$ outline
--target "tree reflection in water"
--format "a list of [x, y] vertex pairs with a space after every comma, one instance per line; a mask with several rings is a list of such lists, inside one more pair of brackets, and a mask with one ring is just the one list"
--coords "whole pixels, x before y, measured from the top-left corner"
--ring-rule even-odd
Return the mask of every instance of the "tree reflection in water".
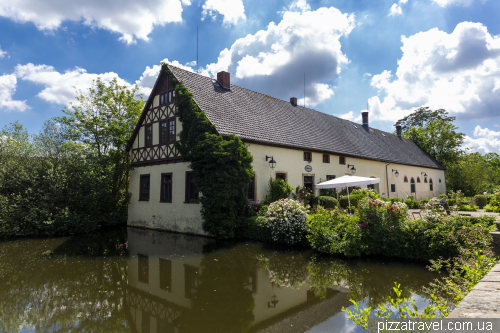
[[[407, 294], [424, 295], [421, 288], [436, 276], [420, 265], [376, 260], [346, 260], [342, 258], [322, 257], [311, 251], [293, 251], [266, 247], [260, 244], [221, 242], [205, 238], [153, 231], [121, 228], [88, 235], [69, 238], [21, 240], [0, 243], [0, 293], [0, 332], [15, 332], [21, 330], [40, 332], [236, 332], [281, 330], [300, 332], [331, 318], [352, 299], [374, 305], [392, 296], [392, 284], [398, 281]], [[139, 255], [147, 259], [140, 266]], [[140, 272], [149, 277], [140, 281]], [[274, 298], [274, 306], [268, 306]]]

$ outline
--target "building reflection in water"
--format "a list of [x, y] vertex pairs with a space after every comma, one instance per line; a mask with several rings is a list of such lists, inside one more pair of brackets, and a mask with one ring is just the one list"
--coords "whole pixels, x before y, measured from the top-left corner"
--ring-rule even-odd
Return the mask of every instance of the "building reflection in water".
[[[347, 288], [335, 285], [327, 286], [324, 298], [318, 297], [306, 283], [293, 281], [294, 270], [299, 271], [307, 268], [308, 259], [299, 253], [292, 255], [285, 255], [277, 260], [292, 262], [292, 266], [284, 270], [272, 272], [261, 267], [270, 265], [263, 259], [261, 245], [251, 243], [223, 244], [212, 239], [143, 229], [128, 228], [128, 240], [130, 255], [128, 263], [128, 283], [126, 301], [126, 309], [129, 313], [132, 326], [140, 333], [167, 332], [234, 332], [257, 331], [303, 331], [305, 327], [312, 327], [328, 319], [340, 311], [343, 306], [350, 306]], [[271, 251], [271, 256], [281, 254]], [[300, 264], [295, 266], [293, 258]]]

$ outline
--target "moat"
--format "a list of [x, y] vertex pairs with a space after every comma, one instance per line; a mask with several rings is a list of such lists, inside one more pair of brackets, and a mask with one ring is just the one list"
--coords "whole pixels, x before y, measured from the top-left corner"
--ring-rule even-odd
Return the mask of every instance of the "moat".
[[411, 293], [422, 307], [430, 302], [421, 289], [437, 276], [427, 270], [423, 264], [407, 263], [380, 259], [347, 259], [343, 257], [324, 257], [310, 250], [290, 250], [252, 242], [225, 242], [207, 238], [132, 228], [120, 228], [93, 234], [62, 238], [40, 239], [25, 239], [0, 242], [0, 332], [270, 332], [364, 332], [348, 320], [341, 307], [351, 307], [350, 298], [373, 306], [392, 295], [393, 282], [400, 283], [407, 296]]

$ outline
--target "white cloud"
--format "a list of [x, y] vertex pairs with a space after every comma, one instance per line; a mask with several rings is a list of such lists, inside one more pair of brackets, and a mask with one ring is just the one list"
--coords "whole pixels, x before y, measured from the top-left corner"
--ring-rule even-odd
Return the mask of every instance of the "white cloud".
[[2, 50], [0, 47], [0, 59], [4, 58], [7, 54], [7, 52]]
[[[142, 75], [135, 83], [139, 88], [138, 92], [142, 94], [146, 100], [148, 98], [155, 83], [161, 68], [160, 64], [151, 66], [147, 66]], [[180, 64], [178, 61], [174, 60], [175, 61], [169, 61], [167, 57], [159, 63], [168, 63], [180, 68], [184, 69], [188, 71], [195, 72], [191, 67], [193, 62], [189, 63], [185, 65]]]
[[46, 87], [36, 95], [47, 102], [64, 105], [68, 105], [75, 100], [76, 93], [75, 88], [79, 90], [85, 90], [92, 86], [93, 81], [99, 78], [104, 82], [109, 82], [116, 77], [119, 84], [130, 87], [130, 84], [118, 77], [118, 74], [112, 72], [100, 74], [87, 73], [85, 69], [77, 68], [61, 73], [57, 72], [52, 66], [42, 65], [36, 65], [29, 63], [25, 65], [17, 65], [14, 73], [18, 78], [38, 84], [44, 85]]
[[16, 90], [17, 80], [16, 76], [12, 74], [9, 75], [5, 74], [0, 77], [0, 109], [6, 109], [11, 111], [13, 110], [24, 111], [30, 108], [26, 103], [26, 101], [21, 101], [13, 100], [12, 97]]
[[148, 40], [148, 35], [153, 29], [155, 25], [163, 25], [170, 22], [182, 22], [182, 4], [189, 5], [191, 1], [170, 0], [146, 0], [142, 1], [128, 0], [115, 1], [111, 0], [60, 1], [56, 0], [0, 0], [0, 16], [6, 17], [18, 22], [32, 22], [39, 30], [52, 31], [60, 27], [64, 21], [80, 21], [87, 26], [104, 29], [121, 34], [120, 40], [128, 44], [135, 43], [136, 39]]
[[[361, 122], [362, 118], [361, 114], [358, 114], [357, 118], [356, 116], [355, 116], [353, 111], [349, 111], [348, 113], [342, 114], [337, 117], [354, 122]], [[364, 109], [363, 111], [365, 111]]]
[[487, 128], [481, 128], [480, 126], [476, 126], [472, 137], [466, 136], [464, 140], [464, 146], [472, 149], [473, 151], [485, 153], [493, 152], [500, 153], [500, 132], [490, 130]]
[[394, 3], [391, 7], [390, 9], [389, 16], [393, 16], [400, 15], [402, 14], [402, 10], [400, 6], [398, 4]]
[[208, 14], [214, 21], [218, 13], [223, 16], [223, 24], [229, 25], [232, 24], [237, 24], [238, 20], [246, 20], [245, 12], [244, 7], [242, 0], [206, 0], [202, 7], [202, 21]]
[[428, 106], [432, 109], [445, 109], [457, 117], [478, 118], [489, 118], [498, 116], [498, 106], [500, 102], [500, 37], [489, 34], [486, 27], [479, 23], [463, 22], [456, 26], [455, 30], [450, 34], [434, 28], [426, 32], [421, 32], [409, 37], [402, 37], [402, 45], [403, 56], [398, 62], [398, 68], [394, 76], [391, 71], [385, 71], [372, 77], [371, 85], [379, 90], [385, 96], [382, 101], [376, 96], [369, 98], [370, 108], [376, 119], [395, 121], [408, 114], [416, 108], [422, 106]]
[[[451, 5], [458, 5], [467, 6], [471, 5], [474, 1], [475, 0], [432, 0], [436, 3], [442, 7], [445, 7]], [[484, 1], [483, 1], [481, 2], [486, 2]]]
[[354, 16], [341, 13], [338, 9], [333, 7], [327, 8], [321, 8], [311, 12], [305, 0], [292, 4], [292, 10], [283, 12], [283, 20], [277, 24], [272, 21], [266, 29], [236, 40], [230, 49], [225, 49], [220, 52], [217, 63], [208, 64], [202, 73], [215, 77], [217, 72], [224, 70], [231, 73], [232, 82], [241, 86], [283, 99], [291, 97], [303, 98], [304, 72], [306, 76], [306, 100], [307, 106], [313, 106], [324, 101], [334, 94], [333, 87], [325, 83], [338, 77], [342, 66], [348, 63], [348, 59], [341, 51], [340, 37], [348, 35], [354, 27]]

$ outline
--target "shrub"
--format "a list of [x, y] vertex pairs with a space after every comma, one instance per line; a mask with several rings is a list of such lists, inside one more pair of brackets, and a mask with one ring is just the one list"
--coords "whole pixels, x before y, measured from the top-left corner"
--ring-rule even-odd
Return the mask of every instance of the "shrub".
[[420, 208], [419, 202], [415, 200], [407, 199], [404, 202], [410, 210], [411, 209], [416, 209]]
[[366, 197], [368, 196], [373, 199], [379, 199], [381, 198], [379, 194], [376, 190], [372, 189], [364, 188], [366, 189], [354, 189], [351, 193], [351, 195], [356, 194], [360, 194]]
[[399, 202], [403, 202], [402, 199], [398, 198], [390, 198], [390, 202], [392, 203]]
[[292, 186], [286, 181], [280, 178], [274, 179], [270, 177], [268, 185], [268, 193], [266, 197], [267, 201], [272, 202], [276, 201], [290, 197], [293, 190], [293, 186]]
[[474, 197], [476, 203], [479, 207], [483, 207], [486, 206], [487, 202], [487, 197], [485, 195], [479, 194]]
[[298, 244], [304, 242], [307, 230], [307, 217], [308, 219], [307, 209], [296, 200], [288, 199], [281, 199], [281, 200], [271, 203], [266, 214], [267, 219], [266, 226], [271, 229], [270, 232], [274, 241], [291, 245]]
[[458, 205], [457, 206], [457, 210], [460, 211], [477, 211], [477, 209], [478, 207], [472, 204], [470, 205], [465, 205], [461, 203]]
[[484, 211], [489, 212], [500, 212], [500, 207], [498, 206], [494, 206], [489, 204], [484, 207]]
[[423, 206], [424, 205], [428, 203], [429, 203], [430, 199], [421, 199], [420, 202]]
[[409, 195], [404, 199], [407, 200], [415, 200], [414, 196], [413, 195]]
[[[351, 206], [357, 206], [358, 201], [361, 199], [365, 198], [367, 196], [360, 194], [354, 194], [349, 196]], [[348, 196], [346, 194], [339, 199], [339, 203], [340, 207], [345, 209], [349, 208]]]
[[293, 199], [301, 202], [302, 203], [307, 207], [309, 205], [313, 205], [318, 203], [318, 199], [314, 196], [312, 192], [309, 188], [301, 186], [297, 186], [295, 190], [295, 193], [291, 195]]
[[443, 199], [441, 198], [446, 197], [448, 200], [448, 196], [445, 194], [440, 194], [438, 197], [438, 199]]
[[337, 201], [335, 198], [327, 196], [320, 196], [319, 199], [320, 204], [325, 208], [331, 208], [333, 209], [337, 207]]
[[242, 239], [249, 239], [259, 241], [267, 242], [271, 242], [272, 238], [269, 229], [264, 226], [267, 222], [267, 218], [262, 216], [252, 216], [243, 221], [239, 227], [236, 232], [236, 237]]

